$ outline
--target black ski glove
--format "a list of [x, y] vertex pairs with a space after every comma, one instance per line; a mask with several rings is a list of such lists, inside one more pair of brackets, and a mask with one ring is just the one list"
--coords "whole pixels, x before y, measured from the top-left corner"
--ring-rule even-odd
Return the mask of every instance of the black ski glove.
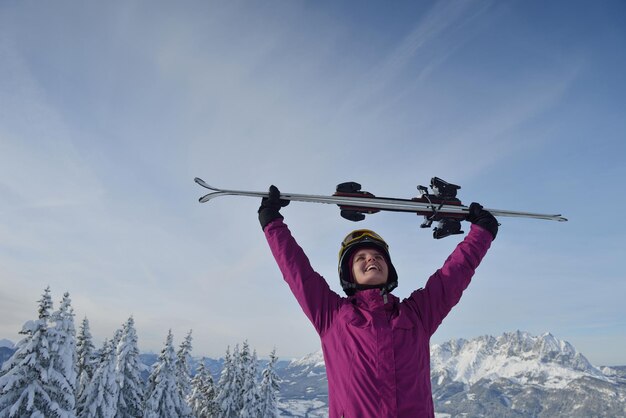
[[484, 210], [483, 206], [478, 203], [474, 202], [469, 206], [469, 213], [466, 219], [473, 224], [475, 224], [485, 229], [491, 233], [495, 240], [498, 230], [499, 223], [496, 218], [488, 211]]
[[278, 212], [281, 208], [286, 206], [291, 202], [288, 200], [280, 199], [280, 192], [276, 186], [271, 185], [269, 189], [269, 197], [264, 197], [258, 210], [259, 221], [263, 230], [272, 221], [279, 218], [283, 220], [283, 216]]

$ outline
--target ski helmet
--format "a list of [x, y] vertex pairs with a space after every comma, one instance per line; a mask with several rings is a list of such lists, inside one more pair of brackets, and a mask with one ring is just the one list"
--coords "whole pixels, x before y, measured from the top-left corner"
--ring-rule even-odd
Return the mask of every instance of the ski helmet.
[[[350, 232], [344, 239], [341, 244], [339, 255], [338, 271], [341, 285], [345, 293], [349, 296], [354, 295], [357, 290], [361, 290], [375, 288], [380, 288], [383, 293], [389, 293], [398, 286], [398, 276], [390, 258], [388, 245], [381, 236], [373, 231], [366, 229], [360, 229]], [[350, 264], [351, 259], [356, 250], [365, 247], [371, 247], [381, 250], [388, 265], [389, 271], [386, 284], [376, 285], [362, 285], [355, 282], [352, 276], [352, 267]]]

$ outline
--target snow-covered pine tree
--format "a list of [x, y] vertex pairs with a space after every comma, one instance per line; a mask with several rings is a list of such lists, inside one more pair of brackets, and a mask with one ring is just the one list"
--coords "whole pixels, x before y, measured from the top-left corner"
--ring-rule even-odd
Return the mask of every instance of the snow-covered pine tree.
[[[113, 339], [112, 339], [110, 344], [114, 354], [116, 355], [117, 351], [117, 347], [121, 340], [123, 335], [123, 329], [120, 328], [115, 331]], [[106, 355], [102, 356], [101, 355], [101, 360], [105, 359]]]
[[48, 371], [49, 384], [50, 388], [48, 392], [52, 400], [59, 405], [59, 416], [70, 418], [75, 418], [76, 392], [76, 356], [74, 316], [69, 295], [66, 291], [61, 301], [59, 309], [51, 314], [50, 321], [53, 325], [48, 330], [50, 349], [50, 367]]
[[[96, 360], [95, 349], [88, 319], [86, 317], [82, 320], [76, 340], [77, 363], [76, 370], [77, 374], [76, 391], [76, 399], [80, 400], [85, 389], [91, 380], [96, 366]], [[80, 416], [81, 412], [80, 408], [77, 408], [77, 415]]]
[[193, 415], [197, 418], [216, 418], [219, 414], [219, 408], [216, 402], [216, 391], [212, 375], [205, 365], [205, 359], [203, 358], [191, 383], [192, 393], [188, 399], [188, 403], [192, 410]]
[[44, 291], [38, 307], [39, 320], [27, 321], [19, 333], [26, 336], [17, 343], [17, 349], [10, 359], [4, 363], [0, 372], [0, 418], [20, 417], [42, 418], [54, 416], [58, 406], [52, 401], [48, 392], [48, 371], [50, 364], [50, 357], [48, 337], [48, 322], [52, 305], [49, 286]]
[[[260, 414], [260, 397], [257, 379], [258, 361], [256, 352], [255, 350], [251, 356], [248, 353], [247, 357], [242, 356], [242, 375], [243, 379], [242, 388], [242, 408], [240, 412], [240, 418], [256, 418], [264, 416]], [[249, 349], [246, 342], [244, 345], [244, 351]]]
[[217, 393], [217, 389], [212, 375], [209, 369], [206, 369], [205, 387], [204, 391], [206, 400], [206, 406], [201, 412], [210, 418], [215, 418], [219, 416], [220, 412], [220, 408], [216, 400]]
[[193, 414], [197, 418], [206, 418], [201, 412], [205, 405], [205, 393], [204, 395], [206, 373], [205, 360], [203, 357], [191, 382], [191, 393], [187, 400]]
[[228, 347], [225, 355], [223, 368], [218, 383], [218, 387], [217, 391], [216, 402], [220, 410], [218, 418], [233, 418], [238, 416], [240, 409], [238, 409], [237, 400], [239, 397], [240, 387], [238, 386], [236, 377], [237, 373], [238, 365], [239, 351], [238, 346], [236, 346], [231, 357], [230, 350]]
[[263, 376], [260, 388], [260, 399], [259, 416], [266, 418], [274, 418], [278, 417], [277, 398], [280, 388], [280, 379], [276, 373], [275, 369], [277, 361], [276, 350], [274, 349], [270, 355], [270, 361], [263, 371], [262, 376]]
[[119, 388], [115, 418], [139, 418], [143, 416], [144, 391], [144, 383], [141, 377], [142, 364], [139, 357], [138, 340], [132, 315], [124, 325], [122, 331], [121, 338], [116, 348], [116, 372]]
[[237, 344], [233, 357], [235, 377], [236, 387], [235, 404], [239, 415], [243, 407], [243, 388], [245, 371], [250, 360], [250, 350], [247, 341], [243, 342], [241, 351]]
[[100, 352], [99, 362], [92, 378], [85, 390], [82, 397], [78, 402], [78, 409], [82, 412], [77, 418], [111, 418], [115, 417], [119, 390], [117, 382], [116, 369], [115, 371], [116, 363], [115, 338], [110, 341], [105, 341]]
[[144, 418], [191, 418], [191, 411], [185, 400], [182, 397], [178, 385], [176, 369], [176, 355], [173, 344], [173, 337], [170, 329], [167, 337], [165, 345], [153, 370], [149, 378], [144, 413]]
[[190, 330], [180, 346], [176, 356], [176, 369], [179, 388], [184, 399], [186, 400], [191, 394], [191, 373], [189, 364], [189, 360], [192, 349], [192, 331]]
[[49, 320], [53, 307], [53, 305], [50, 288], [48, 285], [44, 291], [44, 293], [39, 301], [38, 310], [39, 319], [44, 319]]

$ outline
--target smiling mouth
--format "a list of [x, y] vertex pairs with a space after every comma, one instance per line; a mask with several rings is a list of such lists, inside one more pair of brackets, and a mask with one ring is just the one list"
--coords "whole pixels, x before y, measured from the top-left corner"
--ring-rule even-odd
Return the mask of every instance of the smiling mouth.
[[377, 266], [373, 265], [370, 266], [365, 269], [365, 272], [368, 272], [372, 270], [377, 270], [378, 272], [379, 268]]

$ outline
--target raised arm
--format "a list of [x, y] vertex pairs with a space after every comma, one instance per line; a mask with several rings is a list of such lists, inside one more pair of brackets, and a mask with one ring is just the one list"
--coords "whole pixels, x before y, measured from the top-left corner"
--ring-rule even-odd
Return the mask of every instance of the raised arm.
[[467, 219], [472, 223], [470, 231], [463, 241], [459, 243], [442, 267], [435, 272], [428, 280], [425, 287], [416, 291], [405, 301], [419, 316], [425, 329], [429, 336], [433, 334], [450, 311], [459, 301], [463, 292], [467, 288], [476, 269], [488, 250], [497, 233], [498, 227], [497, 220], [488, 212], [483, 210], [482, 206], [473, 203], [470, 207], [470, 214]]
[[279, 212], [280, 207], [287, 206], [279, 199], [280, 193], [273, 185], [270, 189], [270, 197], [264, 199], [259, 210], [259, 219], [272, 253], [284, 278], [304, 312], [320, 335], [324, 334], [331, 325], [334, 317], [339, 308], [342, 298], [330, 289], [327, 283], [312, 267], [307, 257], [292, 235]]

